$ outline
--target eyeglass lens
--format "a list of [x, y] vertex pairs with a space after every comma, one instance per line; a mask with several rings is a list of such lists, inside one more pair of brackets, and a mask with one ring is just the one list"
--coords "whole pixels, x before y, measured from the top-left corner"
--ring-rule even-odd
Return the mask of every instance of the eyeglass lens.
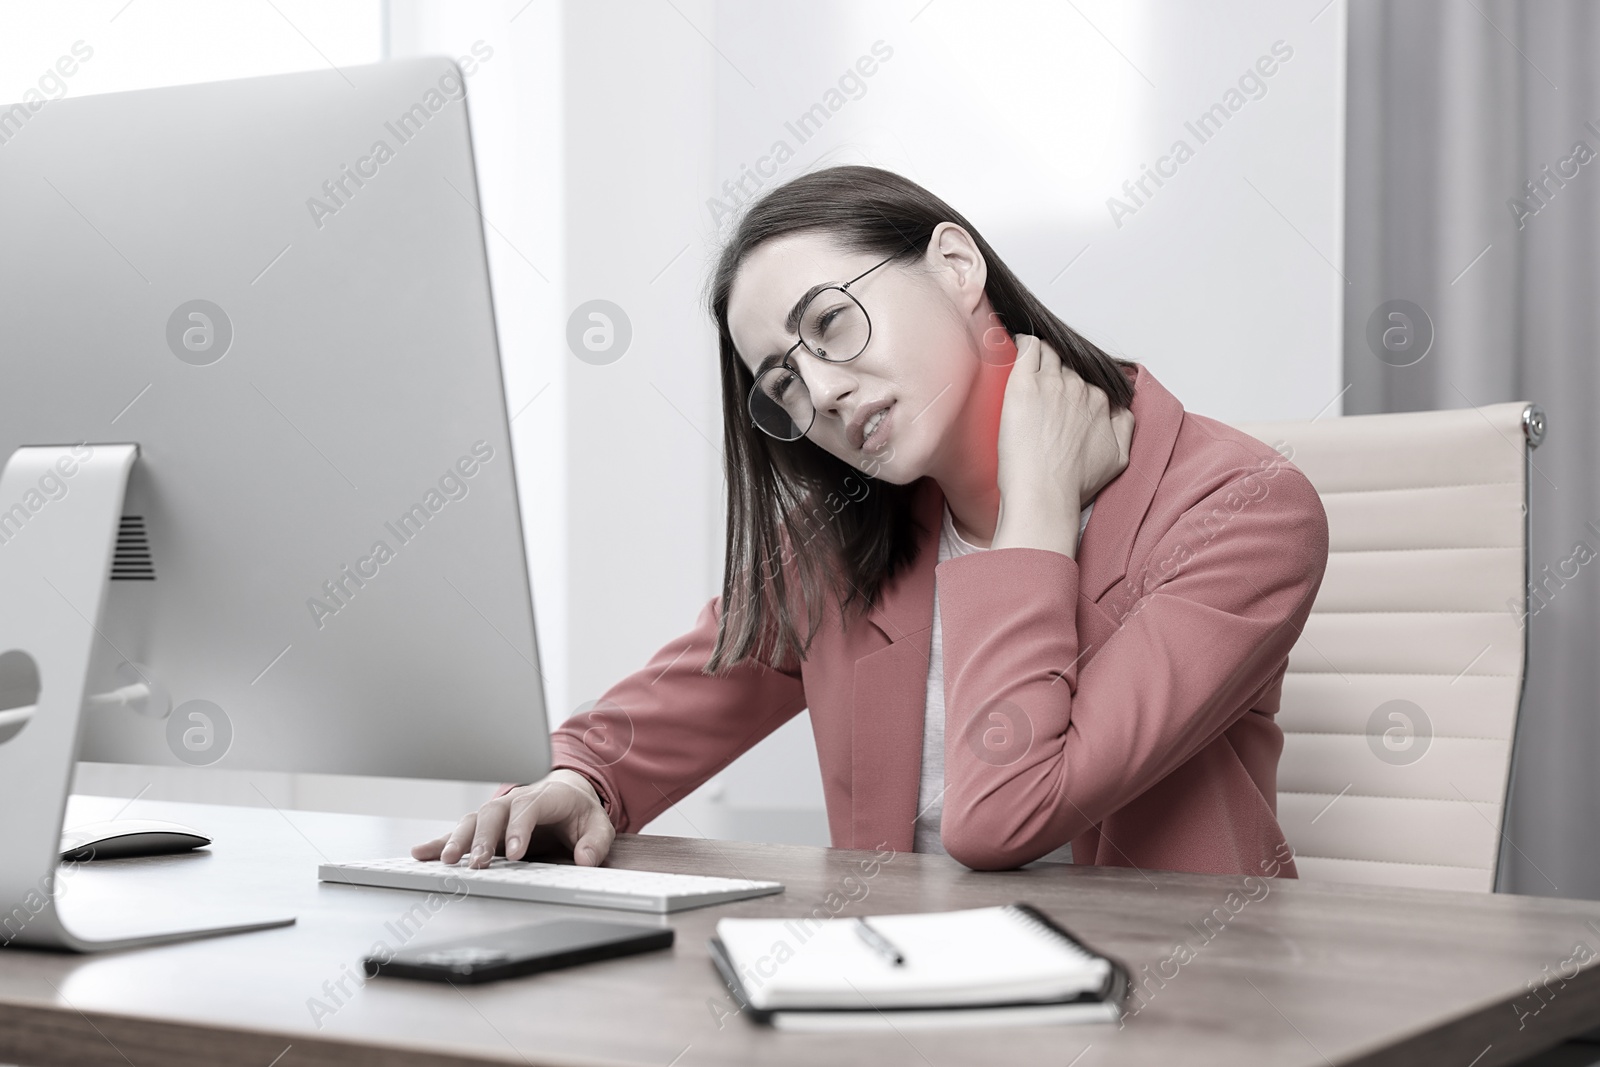
[[[844, 362], [855, 358], [865, 349], [870, 333], [870, 324], [864, 308], [851, 294], [836, 286], [818, 291], [807, 305], [801, 317], [799, 336], [806, 349], [818, 358], [830, 362]], [[798, 439], [809, 429], [815, 416], [815, 408], [808, 389], [794, 366], [781, 365], [769, 369], [758, 378], [750, 396], [751, 415], [757, 426], [773, 436], [786, 440]]]

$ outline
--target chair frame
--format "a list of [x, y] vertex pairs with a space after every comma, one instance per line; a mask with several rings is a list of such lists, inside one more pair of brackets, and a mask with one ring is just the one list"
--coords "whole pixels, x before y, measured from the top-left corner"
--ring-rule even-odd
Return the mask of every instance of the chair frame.
[[[1505, 793], [1502, 799], [1499, 824], [1500, 839], [1496, 858], [1492, 892], [1508, 893], [1510, 850], [1514, 848], [1508, 830], [1516, 774], [1531, 653], [1531, 621], [1525, 610], [1522, 631], [1523, 646], [1522, 661], [1508, 762]], [[1524, 572], [1524, 609], [1531, 600], [1531, 578], [1532, 530], [1531, 515], [1532, 453], [1543, 441], [1547, 427], [1545, 411], [1538, 404], [1528, 403], [1522, 413], [1522, 427], [1527, 447], [1524, 451], [1523, 556]]]

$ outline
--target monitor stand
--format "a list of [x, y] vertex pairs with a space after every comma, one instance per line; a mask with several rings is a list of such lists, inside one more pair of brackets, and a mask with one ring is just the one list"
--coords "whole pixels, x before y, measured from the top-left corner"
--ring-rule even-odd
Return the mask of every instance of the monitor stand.
[[106, 593], [127, 483], [139, 446], [126, 444], [19, 447], [0, 473], [0, 637], [0, 857], [0, 946], [22, 945], [85, 952], [127, 948], [292, 924], [294, 916], [245, 914], [235, 906], [198, 924], [192, 906], [181, 915], [165, 916], [110, 895], [86, 900], [78, 892], [65, 909], [66, 887], [59, 871], [63, 819], [78, 749], [80, 718]]

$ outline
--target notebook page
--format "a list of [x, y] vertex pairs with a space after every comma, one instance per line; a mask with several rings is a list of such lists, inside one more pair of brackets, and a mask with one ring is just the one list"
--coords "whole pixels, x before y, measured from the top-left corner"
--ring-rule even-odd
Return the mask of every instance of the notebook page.
[[994, 1003], [1021, 1000], [1056, 1000], [1101, 988], [1111, 965], [1086, 954], [1037, 927], [1022, 914], [1003, 906], [947, 912], [869, 916], [869, 923], [902, 951], [906, 963], [897, 967], [871, 949], [857, 934], [854, 919], [836, 918], [823, 921], [725, 918], [718, 922], [717, 931], [754, 1007], [900, 1007]]

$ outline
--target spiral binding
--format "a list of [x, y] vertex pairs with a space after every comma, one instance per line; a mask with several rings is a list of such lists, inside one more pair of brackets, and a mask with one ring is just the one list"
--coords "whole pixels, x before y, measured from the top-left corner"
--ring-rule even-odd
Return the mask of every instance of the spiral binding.
[[1042, 912], [1030, 904], [1020, 902], [1001, 906], [1003, 911], [1011, 915], [1020, 922], [1044, 936], [1057, 941], [1065, 946], [1074, 954], [1086, 960], [1094, 960], [1103, 958], [1089, 950]]

